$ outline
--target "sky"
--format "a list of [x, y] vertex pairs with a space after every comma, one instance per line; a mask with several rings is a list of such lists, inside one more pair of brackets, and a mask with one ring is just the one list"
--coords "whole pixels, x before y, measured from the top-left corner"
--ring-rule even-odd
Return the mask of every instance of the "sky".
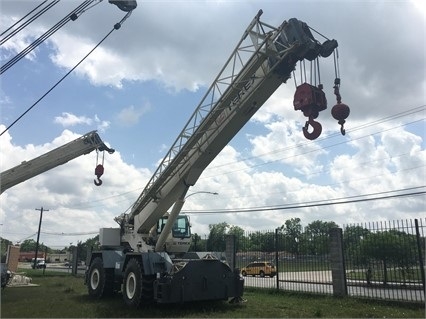
[[[210, 225], [224, 222], [251, 231], [273, 230], [292, 218], [300, 218], [303, 227], [316, 220], [332, 221], [342, 227], [349, 224], [425, 218], [425, 195], [398, 197], [403, 194], [425, 192], [426, 40], [426, 4], [421, 1], [351, 1], [221, 0], [139, 1], [137, 7], [117, 31], [113, 27], [124, 18], [125, 12], [105, 1], [97, 1], [74, 21], [70, 21], [0, 75], [0, 164], [0, 172], [45, 153], [93, 130], [117, 152], [105, 155], [103, 185], [97, 188], [93, 182], [97, 158], [96, 152], [82, 156], [11, 188], [0, 195], [1, 236], [15, 242], [36, 238], [41, 206], [44, 210], [40, 241], [51, 248], [60, 248], [95, 236], [101, 227], [118, 227], [114, 220], [134, 203], [198, 105], [259, 9], [263, 10], [262, 21], [276, 27], [293, 17], [303, 21], [320, 34], [338, 41], [338, 61], [342, 101], [352, 109], [345, 124], [346, 136], [339, 133], [340, 127], [329, 113], [336, 100], [332, 90], [335, 73], [333, 57], [320, 60], [321, 78], [329, 107], [317, 118], [324, 128], [319, 139], [310, 142], [303, 137], [302, 128], [306, 120], [301, 112], [293, 109], [293, 98], [301, 67], [296, 68], [295, 77], [282, 84], [209, 166], [188, 193], [194, 195], [187, 199], [183, 209], [191, 218], [192, 232], [206, 237]], [[6, 39], [8, 29], [43, 1], [0, 0], [0, 62], [2, 67], [77, 7], [82, 1], [62, 0], [19, 32]], [[314, 206], [311, 202], [330, 203], [337, 200], [349, 203]], [[381, 200], [357, 201], [375, 197], [387, 197]]]

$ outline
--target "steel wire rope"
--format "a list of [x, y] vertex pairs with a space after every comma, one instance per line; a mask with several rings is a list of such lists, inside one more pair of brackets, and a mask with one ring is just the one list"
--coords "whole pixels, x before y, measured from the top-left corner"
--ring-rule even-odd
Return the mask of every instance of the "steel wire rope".
[[0, 68], [0, 75], [7, 71], [11, 67], [14, 65], [25, 56], [37, 47], [47, 39], [53, 34], [60, 29], [71, 20], [73, 15], [77, 15], [77, 13], [81, 13], [93, 0], [87, 0], [81, 4], [75, 9], [69, 13], [61, 20], [51, 28], [33, 42], [23, 50], [3, 65]]
[[86, 0], [75, 9], [69, 13], [61, 20], [55, 25], [23, 50], [5, 64], [0, 67], [0, 75], [6, 71], [20, 60], [29, 53], [64, 26], [67, 23], [71, 20], [77, 19], [78, 15], [84, 12], [87, 7], [95, 0]]
[[124, 21], [130, 16], [131, 12], [131, 11], [127, 13], [126, 14], [122, 20], [114, 25], [114, 27], [106, 34], [102, 40], [83, 57], [73, 68], [68, 71], [65, 75], [35, 102], [23, 113], [4, 130], [3, 131], [0, 135], [1, 136], [7, 131], [24, 116], [35, 106], [65, 79], [68, 75], [76, 69], [89, 55], [107, 39], [112, 32], [119, 29]]
[[[0, 40], [0, 45], [2, 45], [5, 43], [33, 22], [59, 2], [61, 0], [54, 0], [56, 1], [52, 2], [42, 9], [28, 20], [17, 28], [12, 31], [11, 33]], [[46, 0], [22, 18], [16, 22], [1, 34], [0, 36], [4, 35], [7, 32], [14, 27], [24, 19], [30, 14], [37, 9], [46, 2], [48, 1]]]
[[46, 0], [44, 1], [40, 4], [38, 5], [32, 10], [23, 17], [17, 21], [4, 31], [0, 34], [0, 36], [4, 35], [6, 33], [14, 27], [20, 22], [33, 12], [39, 8], [41, 6], [49, 0]]

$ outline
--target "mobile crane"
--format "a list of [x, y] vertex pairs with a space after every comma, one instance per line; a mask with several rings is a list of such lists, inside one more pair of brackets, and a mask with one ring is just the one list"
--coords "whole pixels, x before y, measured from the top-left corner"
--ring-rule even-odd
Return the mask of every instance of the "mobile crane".
[[[44, 154], [28, 161], [24, 161], [20, 164], [1, 173], [0, 176], [0, 192], [2, 193], [8, 189], [18, 184], [38, 175], [65, 163], [82, 155], [84, 155], [96, 150], [101, 152], [106, 151], [110, 154], [114, 153], [115, 150], [106, 146], [95, 130], [94, 130], [70, 142]], [[102, 182], [99, 177], [103, 174], [103, 168], [102, 164], [98, 164], [95, 169], [95, 174], [99, 179], [94, 183], [99, 186]]]
[[[322, 44], [315, 39], [306, 23], [293, 18], [275, 27], [260, 21], [261, 9], [249, 25], [233, 52], [142, 192], [133, 205], [129, 213], [124, 213], [114, 219], [121, 226], [117, 228], [101, 228], [99, 235], [100, 249], [88, 255], [85, 281], [89, 296], [99, 298], [121, 290], [125, 304], [136, 307], [149, 302], [164, 303], [187, 302], [202, 300], [215, 300], [242, 299], [244, 280], [237, 269], [232, 269], [226, 262], [209, 254], [200, 254], [194, 258], [185, 254], [189, 248], [189, 222], [186, 216], [179, 214], [183, 206], [188, 189], [195, 184], [204, 170], [283, 82], [289, 79], [298, 62], [306, 59], [310, 61], [331, 55], [337, 47], [337, 40], [327, 40]], [[325, 96], [321, 88], [306, 83], [295, 94], [294, 108], [303, 112], [309, 119], [304, 128], [306, 138], [313, 139], [319, 136], [321, 125], [314, 120], [320, 111], [326, 108]], [[344, 122], [348, 114], [341, 112], [340, 120]], [[340, 82], [334, 87], [337, 94]], [[307, 131], [310, 124], [315, 131]]]

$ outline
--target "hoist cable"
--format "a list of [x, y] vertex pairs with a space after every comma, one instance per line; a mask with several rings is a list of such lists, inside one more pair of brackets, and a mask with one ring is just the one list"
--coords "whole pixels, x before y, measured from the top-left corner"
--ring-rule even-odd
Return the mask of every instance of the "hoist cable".
[[23, 113], [4, 130], [0, 135], [1, 136], [6, 132], [24, 116], [45, 97], [57, 86], [72, 72], [92, 53], [95, 49], [103, 43], [114, 30], [118, 30], [121, 26], [124, 21], [129, 17], [132, 11], [129, 11], [122, 20], [114, 25], [113, 29], [109, 31], [105, 37], [91, 50], [70, 70], [44, 94], [35, 102]]
[[47, 39], [71, 20], [75, 20], [80, 13], [84, 12], [84, 9], [90, 5], [94, 0], [86, 0], [54, 26], [37, 39], [26, 48], [22, 51], [0, 68], [0, 75], [6, 71], [12, 66]]
[[10, 30], [12, 29], [23, 20], [32, 13], [47, 2], [49, 0], [46, 0], [37, 6], [23, 17], [17, 21], [4, 31], [0, 34], [0, 36], [2, 36]]
[[[44, 13], [50, 9], [60, 1], [61, 0], [55, 0], [55, 1], [49, 4], [44, 8], [16, 29], [11, 32], [11, 33], [0, 40], [0, 45], [2, 45], [6, 42], [11, 38], [21, 31]], [[16, 22], [10, 27], [0, 35], [1, 36], [15, 26], [25, 18], [31, 13], [43, 4], [46, 0], [36, 8], [29, 13], [25, 16]]]

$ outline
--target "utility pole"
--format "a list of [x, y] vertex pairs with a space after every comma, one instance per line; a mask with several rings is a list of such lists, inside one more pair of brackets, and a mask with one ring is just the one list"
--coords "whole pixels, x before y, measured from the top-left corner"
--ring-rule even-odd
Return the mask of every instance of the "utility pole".
[[35, 256], [34, 263], [34, 269], [36, 269], [38, 253], [39, 240], [41, 227], [43, 212], [44, 211], [50, 211], [48, 210], [44, 210], [42, 206], [41, 209], [34, 209], [40, 211], [40, 218], [38, 230], [36, 246]]

